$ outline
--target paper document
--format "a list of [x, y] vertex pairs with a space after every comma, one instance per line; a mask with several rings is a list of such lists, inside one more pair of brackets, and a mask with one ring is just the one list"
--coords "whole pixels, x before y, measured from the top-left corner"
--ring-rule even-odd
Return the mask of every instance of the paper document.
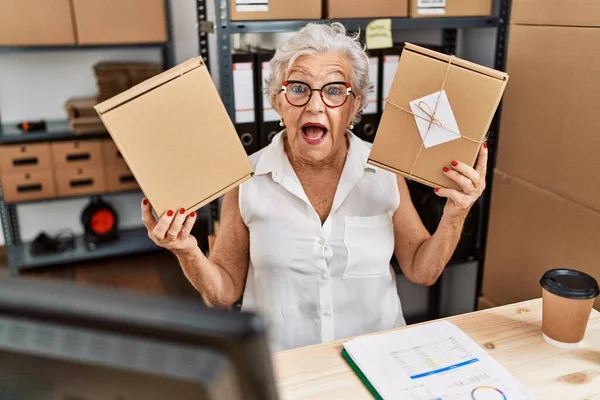
[[344, 348], [356, 366], [383, 399], [422, 400], [524, 400], [534, 399], [524, 386], [455, 325], [447, 321], [440, 321], [420, 326], [386, 333], [360, 337], [344, 343]]
[[441, 144], [461, 138], [460, 132], [445, 90], [440, 92], [436, 92], [421, 98], [414, 100], [409, 103], [412, 111], [425, 148], [429, 148]]

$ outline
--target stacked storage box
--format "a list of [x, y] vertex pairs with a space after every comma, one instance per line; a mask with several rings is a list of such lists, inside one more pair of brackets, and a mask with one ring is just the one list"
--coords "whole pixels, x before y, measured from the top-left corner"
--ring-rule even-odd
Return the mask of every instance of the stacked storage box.
[[91, 194], [137, 190], [139, 186], [111, 139], [104, 140], [83, 140], [0, 146], [0, 171], [4, 197], [7, 202], [16, 202]]
[[[507, 71], [512, 81], [505, 94], [499, 141], [498, 158], [494, 179], [482, 294], [491, 302], [500, 305], [541, 296], [539, 281], [544, 271], [554, 268], [572, 268], [581, 270], [599, 279], [598, 245], [600, 241], [600, 138], [598, 131], [600, 116], [597, 110], [600, 88], [600, 2], [593, 0], [514, 0], [509, 38]], [[599, 298], [594, 305], [600, 308]]]

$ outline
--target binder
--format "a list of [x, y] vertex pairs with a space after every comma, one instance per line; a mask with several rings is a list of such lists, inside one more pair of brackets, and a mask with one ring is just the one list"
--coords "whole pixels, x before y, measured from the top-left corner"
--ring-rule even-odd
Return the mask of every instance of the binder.
[[368, 103], [362, 114], [361, 120], [354, 130], [355, 134], [362, 139], [372, 143], [374, 139], [381, 116], [380, 99], [381, 86], [380, 77], [381, 77], [380, 68], [381, 51], [377, 50], [370, 51], [369, 62], [369, 79], [374, 85], [373, 91], [368, 94]]
[[391, 88], [399, 63], [401, 53], [403, 48], [403, 44], [395, 44], [392, 48], [383, 50], [380, 64], [381, 80], [381, 107], [380, 109], [382, 113], [386, 106], [386, 102], [390, 92]]
[[270, 61], [274, 54], [274, 51], [270, 50], [258, 50], [257, 56], [258, 84], [257, 82], [259, 105], [259, 121], [260, 143], [261, 148], [270, 144], [273, 137], [283, 129], [280, 125], [281, 118], [271, 105], [268, 98], [264, 93], [265, 81], [271, 72]]
[[235, 127], [239, 137], [248, 155], [260, 150], [259, 142], [258, 125], [256, 101], [256, 71], [254, 59], [254, 55], [250, 53], [235, 52], [232, 56], [232, 63], [234, 91], [235, 119]]

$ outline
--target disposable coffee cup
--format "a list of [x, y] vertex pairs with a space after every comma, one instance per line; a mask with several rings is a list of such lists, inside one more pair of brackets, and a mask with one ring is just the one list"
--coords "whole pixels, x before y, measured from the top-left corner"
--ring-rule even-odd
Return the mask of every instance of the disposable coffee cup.
[[540, 281], [542, 288], [543, 307], [542, 312], [542, 325], [543, 337], [546, 342], [558, 348], [567, 349], [577, 348], [584, 337], [595, 298], [600, 294], [600, 289], [596, 280], [588, 274], [573, 269], [554, 269], [546, 272], [542, 277]]

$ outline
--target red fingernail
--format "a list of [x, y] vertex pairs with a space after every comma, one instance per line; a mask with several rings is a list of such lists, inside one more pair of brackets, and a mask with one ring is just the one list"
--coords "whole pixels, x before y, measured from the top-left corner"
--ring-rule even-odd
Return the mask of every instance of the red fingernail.
[[143, 200], [143, 205], [147, 205], [148, 203], [148, 201], [145, 197]]
[[184, 214], [185, 213], [185, 209], [183, 208], [182, 207], [179, 211], [180, 214]]
[[439, 188], [435, 188], [434, 190], [436, 193], [439, 192]]
[[172, 210], [168, 210], [167, 212], [167, 216], [171, 217], [172, 215], [173, 217], [174, 212]]
[[443, 167], [443, 171], [445, 172], [449, 172], [449, 168], [445, 167]]
[[194, 218], [196, 214], [195, 212], [191, 212], [190, 215], [190, 217]]
[[487, 148], [487, 142], [484, 142], [483, 145], [484, 148]]
[[452, 161], [451, 165], [452, 163], [452, 167], [453, 165], [454, 167], [458, 166], [458, 162], [456, 161]]

